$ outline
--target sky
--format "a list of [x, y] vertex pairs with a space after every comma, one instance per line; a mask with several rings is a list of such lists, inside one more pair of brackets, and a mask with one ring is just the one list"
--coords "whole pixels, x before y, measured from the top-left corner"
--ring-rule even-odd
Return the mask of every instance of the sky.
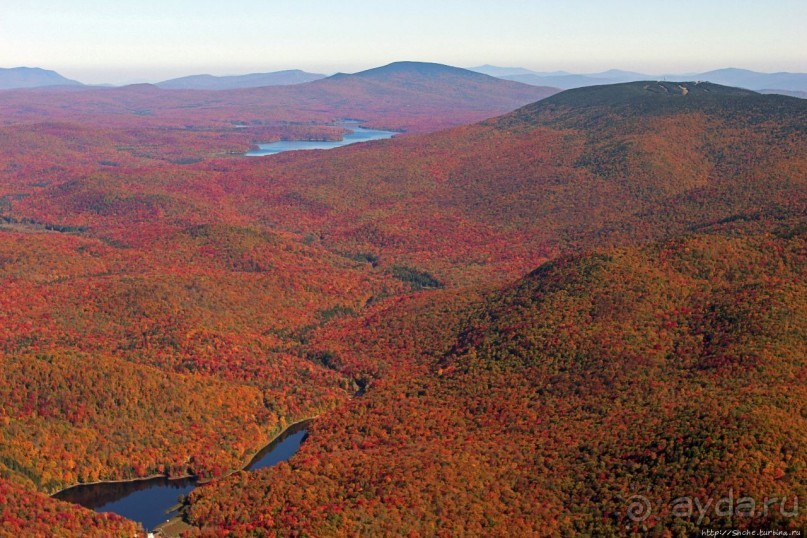
[[616, 68], [652, 74], [692, 73], [725, 67], [737, 67], [763, 71], [807, 71], [807, 0], [795, 0], [405, 0], [0, 0], [0, 67], [44, 67], [86, 83], [121, 83], [162, 80], [192, 74], [239, 74], [297, 68], [320, 73], [353, 72], [401, 60], [429, 61], [465, 67], [487, 64], [524, 67], [538, 71], [593, 72]]

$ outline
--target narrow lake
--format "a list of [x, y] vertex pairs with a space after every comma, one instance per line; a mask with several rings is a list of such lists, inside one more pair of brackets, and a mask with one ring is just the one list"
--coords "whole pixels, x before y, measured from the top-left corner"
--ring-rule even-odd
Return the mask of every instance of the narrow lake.
[[[105, 483], [77, 486], [53, 495], [57, 499], [78, 504], [99, 512], [112, 512], [138, 522], [147, 530], [152, 530], [159, 524], [176, 514], [170, 510], [178, 505], [178, 498], [187, 494], [197, 487], [197, 479], [193, 478], [170, 480], [166, 478], [156, 478], [140, 481], [128, 482]], [[250, 471], [272, 466], [288, 459], [296, 453], [305, 438], [310, 420], [290, 426], [276, 439], [257, 454], [245, 469]]]
[[244, 155], [249, 156], [263, 156], [272, 155], [288, 151], [310, 150], [317, 149], [331, 149], [357, 143], [375, 140], [387, 139], [398, 133], [389, 131], [374, 130], [360, 127], [358, 123], [350, 122], [345, 122], [338, 125], [351, 131], [351, 132], [344, 135], [343, 139], [339, 141], [281, 141], [263, 144], [258, 144], [258, 149], [249, 151]]

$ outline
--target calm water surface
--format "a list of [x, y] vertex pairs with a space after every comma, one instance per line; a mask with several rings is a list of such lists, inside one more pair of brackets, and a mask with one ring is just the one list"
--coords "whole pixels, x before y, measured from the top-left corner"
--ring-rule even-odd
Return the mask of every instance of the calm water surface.
[[288, 151], [310, 150], [317, 149], [330, 149], [344, 146], [356, 143], [391, 138], [396, 132], [368, 129], [361, 127], [356, 123], [343, 123], [339, 125], [352, 131], [344, 135], [343, 139], [339, 141], [281, 141], [264, 144], [259, 144], [259, 149], [250, 151], [244, 154], [247, 156], [261, 156], [272, 155]]
[[[171, 509], [177, 506], [179, 497], [186, 495], [198, 486], [196, 478], [172, 480], [165, 478], [156, 478], [141, 481], [120, 483], [105, 483], [79, 486], [57, 493], [54, 497], [61, 500], [76, 503], [99, 512], [113, 512], [142, 524], [149, 531], [176, 514]], [[274, 441], [255, 456], [245, 470], [254, 470], [272, 466], [288, 459], [297, 452], [307, 433], [308, 422], [303, 422], [290, 427]]]

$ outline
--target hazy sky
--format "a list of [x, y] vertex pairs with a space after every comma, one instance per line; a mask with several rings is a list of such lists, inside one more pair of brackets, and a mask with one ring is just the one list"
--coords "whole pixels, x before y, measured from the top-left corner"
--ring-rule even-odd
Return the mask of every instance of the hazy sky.
[[71, 78], [91, 83], [156, 80], [197, 73], [229, 74], [297, 68], [324, 73], [351, 72], [399, 60], [431, 61], [466, 67], [487, 63], [549, 71], [559, 69], [581, 72], [618, 68], [652, 73], [693, 72], [728, 66], [767, 71], [807, 71], [807, 0], [338, 0], [0, 0], [0, 67], [33, 66], [54, 69]]

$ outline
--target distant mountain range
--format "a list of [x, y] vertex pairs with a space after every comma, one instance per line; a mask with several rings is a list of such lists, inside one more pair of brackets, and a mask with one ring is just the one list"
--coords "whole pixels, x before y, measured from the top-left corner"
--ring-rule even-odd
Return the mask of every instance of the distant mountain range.
[[[424, 77], [445, 76], [449, 68], [455, 76], [462, 72], [466, 76], [470, 72], [528, 85], [552, 87], [563, 90], [591, 86], [651, 80], [705, 81], [728, 86], [739, 87], [765, 93], [775, 93], [804, 98], [807, 93], [807, 73], [763, 73], [743, 69], [729, 68], [697, 73], [655, 75], [614, 69], [602, 72], [581, 74], [564, 71], [539, 72], [520, 67], [505, 67], [486, 65], [471, 68], [466, 70], [432, 63], [412, 62], [396, 62], [391, 65], [399, 69], [405, 69], [410, 76], [415, 65], [419, 74]], [[230, 76], [194, 75], [167, 80], [154, 84], [162, 89], [193, 90], [229, 90], [301, 84], [324, 79], [338, 79], [348, 75], [340, 73], [332, 77], [300, 70], [285, 70], [281, 71]], [[18, 67], [7, 69], [0, 68], [0, 89], [30, 88], [52, 86], [83, 86], [80, 82], [66, 78], [55, 72], [38, 68]], [[387, 66], [356, 73], [357, 77], [373, 76], [376, 70], [384, 69], [385, 76], [391, 76], [391, 70]]]
[[0, 90], [5, 89], [30, 88], [54, 86], [81, 86], [80, 82], [66, 78], [53, 71], [39, 68], [21, 67], [14, 68], [0, 68]]
[[[327, 75], [306, 72], [301, 70], [283, 70], [285, 71], [228, 76], [217, 76], [206, 74], [189, 76], [166, 80], [154, 85], [164, 89], [230, 90], [272, 86], [283, 86], [309, 82], [325, 78]], [[67, 78], [54, 71], [38, 68], [17, 67], [13, 68], [0, 68], [0, 90], [32, 88], [58, 86], [86, 86], [80, 82]], [[114, 86], [108, 84], [97, 86]]]
[[250, 88], [268, 86], [278, 86], [298, 84], [325, 78], [327, 75], [306, 72], [301, 70], [286, 70], [268, 73], [256, 73], [232, 76], [195, 75], [172, 79], [157, 83], [158, 87], [165, 89], [186, 89], [219, 90]]
[[388, 65], [352, 74], [340, 74], [297, 85], [280, 85], [214, 91], [210, 90], [166, 89], [150, 84], [131, 85], [119, 88], [85, 87], [78, 92], [16, 92], [15, 96], [4, 95], [4, 104], [17, 103], [13, 110], [17, 121], [34, 121], [45, 114], [48, 119], [83, 113], [82, 122], [99, 117], [99, 102], [108, 103], [102, 114], [105, 121], [109, 121], [111, 111], [117, 111], [112, 117], [127, 123], [131, 114], [137, 115], [141, 122], [156, 125], [188, 124], [187, 110], [197, 110], [192, 123], [197, 125], [205, 121], [261, 125], [267, 122], [312, 122], [324, 124], [343, 118], [361, 119], [377, 127], [410, 133], [431, 131], [475, 122], [507, 112], [557, 93], [558, 89], [526, 85], [454, 67], [431, 63], [397, 62]]
[[794, 97], [800, 98], [807, 99], [807, 91], [785, 90], [779, 90], [765, 89], [758, 92], [764, 94], [777, 94]]
[[703, 80], [725, 85], [737, 86], [757, 91], [767, 89], [772, 89], [794, 91], [807, 91], [807, 73], [794, 73], [782, 72], [769, 74], [740, 69], [729, 68], [706, 72], [695, 76], [696, 80]]
[[547, 72], [537, 72], [517, 67], [502, 67], [486, 65], [470, 69], [474, 71], [505, 79], [533, 85], [558, 87], [563, 90], [589, 86], [651, 80], [683, 80], [712, 82], [718, 84], [743, 88], [768, 93], [780, 93], [802, 97], [798, 92], [807, 92], [807, 74], [782, 72], [776, 73], [762, 73], [743, 69], [729, 68], [699, 73], [655, 75], [626, 71], [616, 70], [585, 74], [576, 74], [563, 71]]

